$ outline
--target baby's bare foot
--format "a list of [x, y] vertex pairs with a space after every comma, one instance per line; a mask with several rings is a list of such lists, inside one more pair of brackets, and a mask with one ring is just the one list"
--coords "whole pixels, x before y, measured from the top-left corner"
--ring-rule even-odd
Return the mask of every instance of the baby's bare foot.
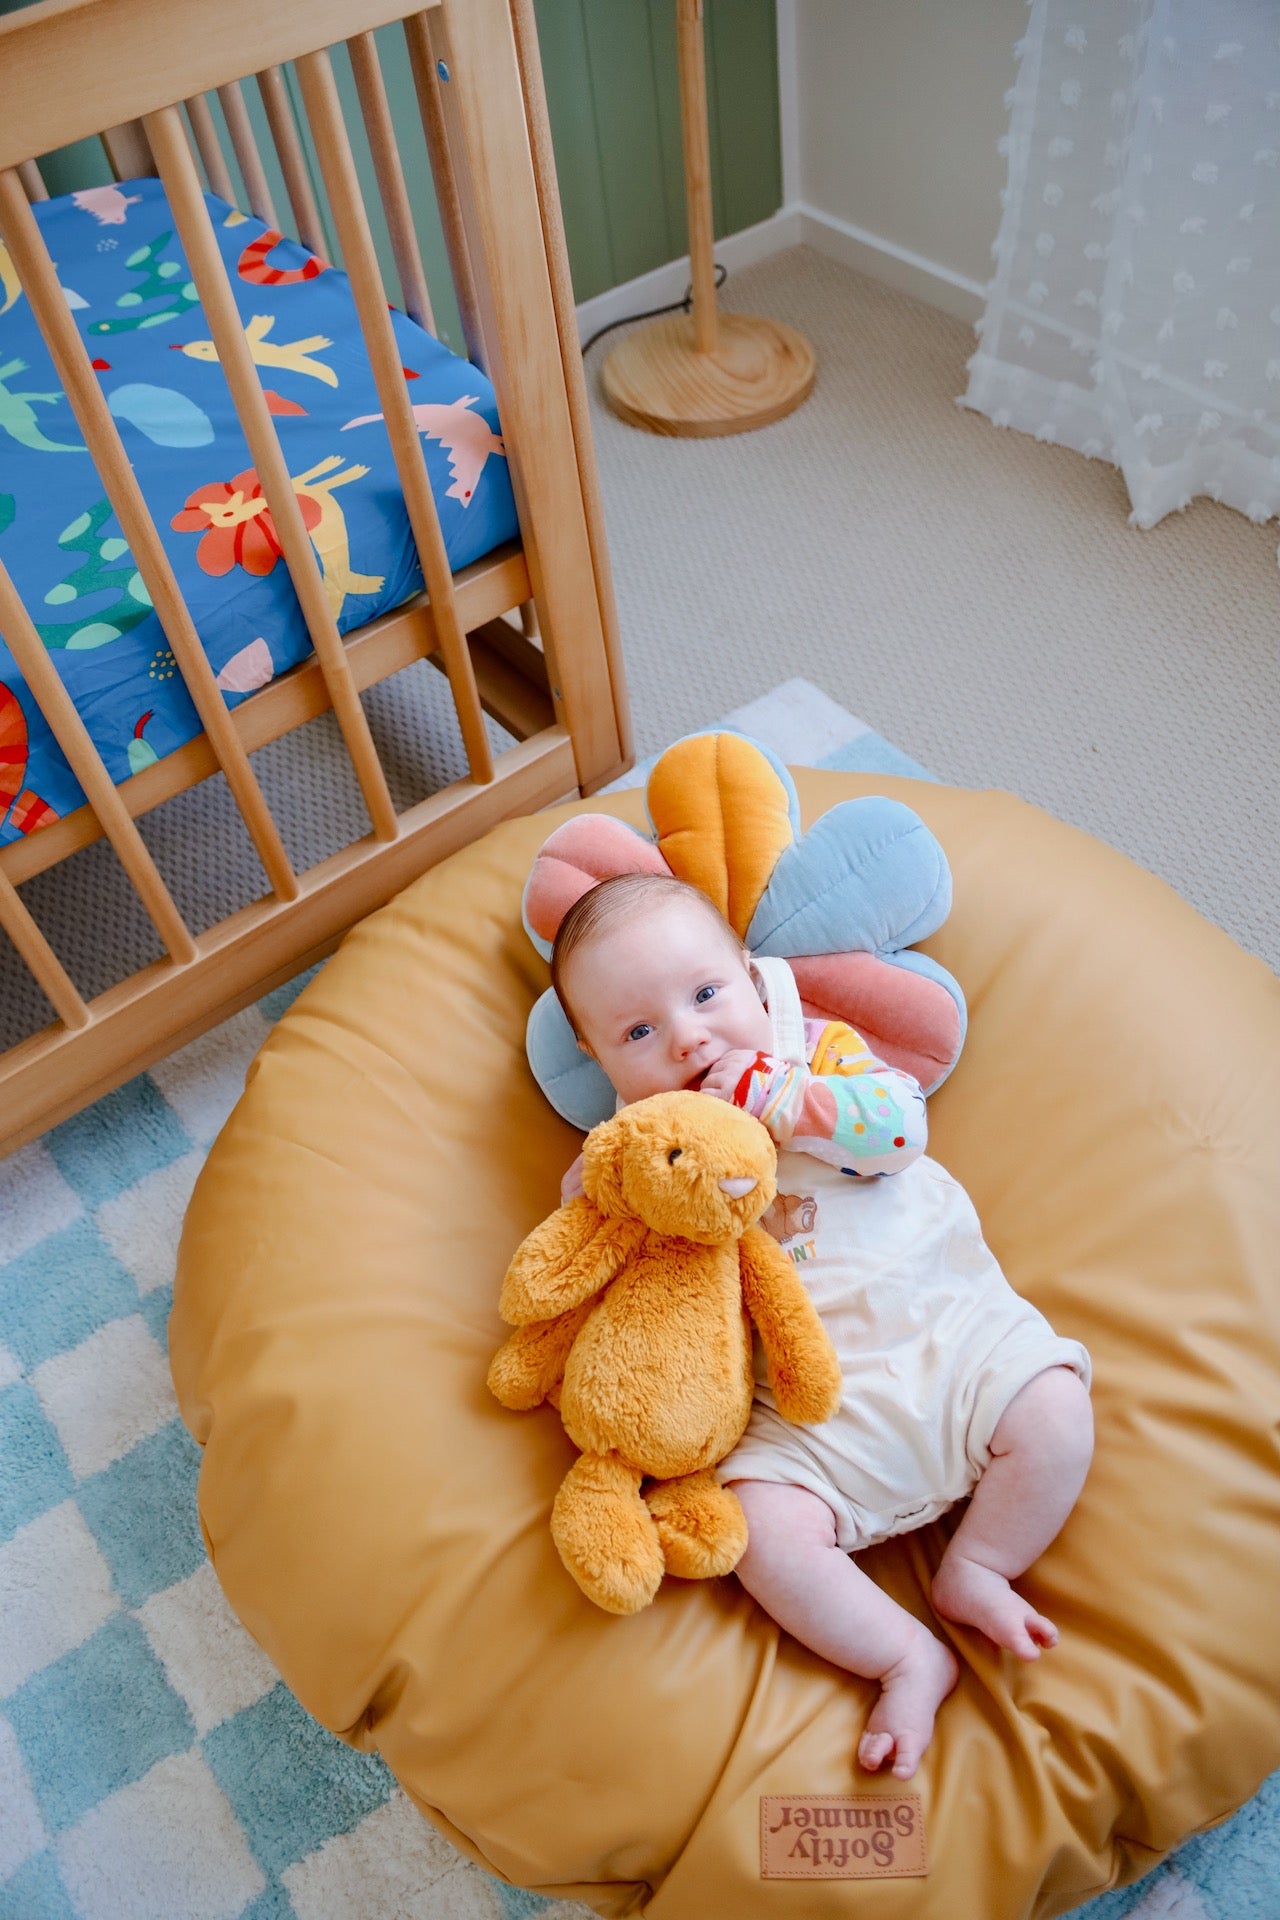
[[959, 1669], [952, 1653], [923, 1626], [903, 1657], [882, 1676], [882, 1690], [858, 1746], [858, 1762], [867, 1772], [875, 1772], [892, 1756], [892, 1775], [901, 1780], [911, 1779], [930, 1741], [937, 1709], [956, 1684]]
[[1035, 1611], [1010, 1585], [1002, 1575], [966, 1557], [947, 1552], [932, 1584], [932, 1605], [943, 1617], [976, 1627], [995, 1643], [1027, 1661], [1037, 1660], [1042, 1649], [1055, 1647], [1059, 1637], [1056, 1625]]

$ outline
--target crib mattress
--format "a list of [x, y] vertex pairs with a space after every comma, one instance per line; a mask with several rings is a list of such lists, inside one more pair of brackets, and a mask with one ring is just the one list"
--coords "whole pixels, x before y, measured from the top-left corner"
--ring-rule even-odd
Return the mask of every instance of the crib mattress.
[[[229, 707], [310, 654], [310, 639], [159, 180], [146, 178], [51, 199], [33, 209], [187, 605]], [[201, 726], [26, 300], [0, 243], [0, 553], [113, 779], [120, 781], [197, 736]], [[359, 627], [422, 589], [422, 577], [348, 277], [213, 195], [206, 195], [218, 242], [340, 632]], [[392, 321], [451, 566], [458, 570], [517, 534], [517, 518], [492, 388], [486, 377], [397, 311]], [[84, 796], [0, 635], [0, 845], [83, 805]]]

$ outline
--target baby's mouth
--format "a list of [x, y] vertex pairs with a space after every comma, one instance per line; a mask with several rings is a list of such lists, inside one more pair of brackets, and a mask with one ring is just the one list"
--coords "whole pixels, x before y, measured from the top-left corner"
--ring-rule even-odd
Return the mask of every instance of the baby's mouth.
[[689, 1091], [697, 1091], [701, 1089], [702, 1083], [710, 1069], [710, 1065], [700, 1070], [685, 1083], [684, 1090]]

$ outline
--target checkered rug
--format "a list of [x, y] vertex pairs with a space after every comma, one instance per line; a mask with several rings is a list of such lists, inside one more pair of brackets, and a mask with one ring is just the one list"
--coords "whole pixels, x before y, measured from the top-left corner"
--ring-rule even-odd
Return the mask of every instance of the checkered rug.
[[[462, 1857], [416, 1812], [379, 1759], [350, 1751], [303, 1711], [225, 1604], [201, 1544], [194, 1501], [199, 1452], [178, 1418], [165, 1349], [175, 1250], [184, 1209], [205, 1153], [239, 1094], [248, 1063], [303, 980], [273, 994], [0, 1164], [0, 1920], [525, 1920], [570, 1920], [586, 1911], [508, 1888]], [[1280, 1913], [1280, 1776], [1231, 1822], [1187, 1847], [1140, 1886], [1081, 1909], [1081, 1920], [1278, 1920]], [[792, 681], [728, 719], [793, 763], [930, 776], [806, 682]]]

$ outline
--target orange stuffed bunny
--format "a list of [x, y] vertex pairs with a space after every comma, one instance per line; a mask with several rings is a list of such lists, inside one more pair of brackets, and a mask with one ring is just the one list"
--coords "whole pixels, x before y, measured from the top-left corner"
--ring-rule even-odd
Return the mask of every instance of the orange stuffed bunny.
[[507, 1272], [500, 1299], [501, 1317], [516, 1328], [492, 1361], [487, 1384], [504, 1406], [525, 1410], [550, 1399], [581, 1454], [558, 1490], [552, 1513], [552, 1534], [565, 1565], [591, 1600], [612, 1613], [632, 1613], [652, 1602], [665, 1570], [688, 1579], [731, 1572], [747, 1545], [746, 1521], [735, 1495], [717, 1482], [713, 1469], [743, 1435], [753, 1390], [751, 1323], [759, 1333], [779, 1411], [800, 1424], [829, 1419], [840, 1401], [841, 1377], [837, 1357], [789, 1258], [757, 1223], [775, 1197], [776, 1149], [761, 1123], [747, 1114], [695, 1092], [668, 1092], [639, 1101], [593, 1129], [584, 1144], [583, 1196], [560, 1208], [524, 1240]]

